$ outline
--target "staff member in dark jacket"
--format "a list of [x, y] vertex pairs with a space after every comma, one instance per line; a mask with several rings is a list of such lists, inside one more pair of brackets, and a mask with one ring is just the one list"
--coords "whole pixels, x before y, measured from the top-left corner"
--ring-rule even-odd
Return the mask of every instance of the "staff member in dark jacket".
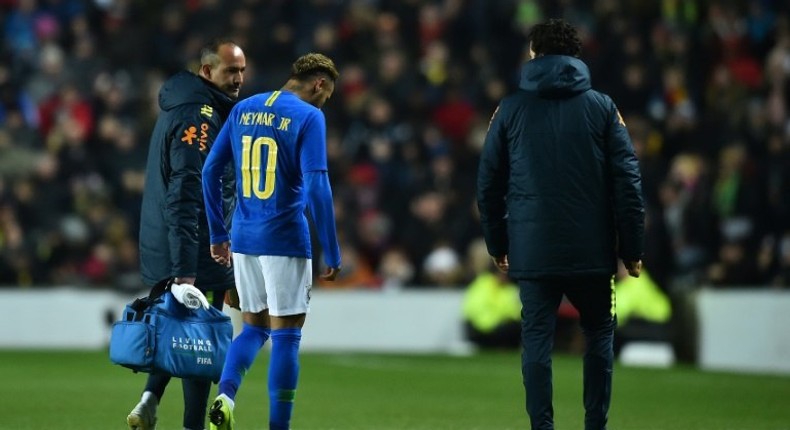
[[530, 36], [530, 60], [523, 67], [520, 89], [502, 100], [492, 118], [480, 160], [477, 195], [482, 225], [489, 253], [498, 267], [518, 282], [522, 306], [522, 374], [527, 395], [526, 406], [533, 429], [553, 429], [552, 382], [551, 358], [557, 309], [564, 293], [580, 312], [581, 324], [587, 343], [584, 358], [584, 384], [585, 430], [606, 429], [610, 399], [613, 358], [613, 333], [616, 325], [613, 277], [618, 256], [623, 260], [631, 276], [639, 276], [643, 246], [644, 212], [639, 165], [623, 121], [610, 97], [591, 89], [589, 70], [579, 58], [581, 45], [575, 29], [560, 19], [534, 26]]
[[[184, 70], [164, 82], [159, 94], [160, 113], [151, 137], [141, 213], [140, 240], [141, 273], [144, 282], [158, 290], [170, 282], [184, 288], [202, 298], [202, 291], [214, 307], [222, 309], [225, 291], [235, 287], [232, 269], [214, 262], [210, 255], [209, 235], [202, 194], [201, 169], [214, 140], [239, 94], [246, 63], [243, 50], [229, 40], [217, 40], [202, 50], [198, 75]], [[170, 379], [169, 375], [154, 374], [149, 376], [141, 400], [126, 418], [131, 430], [155, 429], [157, 406]], [[210, 381], [183, 380], [184, 410], [183, 425], [185, 429], [200, 430], [204, 428]], [[233, 197], [232, 179], [225, 182], [229, 199]]]

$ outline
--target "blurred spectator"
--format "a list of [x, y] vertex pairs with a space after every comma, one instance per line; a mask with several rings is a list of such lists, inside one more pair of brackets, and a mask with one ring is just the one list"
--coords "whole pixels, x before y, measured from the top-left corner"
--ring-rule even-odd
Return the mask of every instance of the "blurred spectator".
[[460, 285], [463, 278], [463, 272], [461, 264], [461, 258], [453, 248], [446, 244], [440, 243], [433, 249], [429, 253], [423, 262], [422, 268], [423, 278], [421, 284], [428, 286], [445, 287], [456, 287]]
[[712, 213], [719, 223], [720, 235], [727, 241], [734, 241], [747, 240], [751, 238], [759, 238], [759, 226], [755, 225], [754, 221], [763, 207], [757, 181], [748, 159], [745, 147], [741, 145], [731, 145], [720, 150], [718, 170], [713, 186], [712, 199]]
[[700, 280], [705, 266], [710, 263], [712, 251], [715, 247], [716, 229], [710, 210], [710, 188], [706, 163], [699, 155], [681, 154], [673, 159], [667, 179], [661, 186], [660, 196], [664, 219], [674, 258], [673, 265], [673, 277], [686, 286], [694, 284]]
[[410, 286], [414, 279], [415, 269], [405, 252], [399, 248], [390, 248], [383, 254], [379, 267], [379, 276], [382, 280], [382, 288], [390, 291], [400, 289], [407, 286]]
[[521, 304], [518, 299], [518, 287], [507, 279], [507, 276], [494, 269], [480, 273], [467, 288], [464, 297], [464, 321], [467, 339], [479, 347], [485, 349], [517, 349], [521, 343]]
[[615, 332], [615, 353], [617, 354], [624, 344], [630, 341], [669, 341], [671, 335], [670, 326], [672, 311], [670, 299], [653, 279], [644, 267], [639, 278], [629, 277], [622, 263], [618, 263], [618, 273], [615, 275], [616, 307], [618, 326]]
[[713, 285], [735, 287], [750, 287], [758, 277], [758, 271], [756, 265], [756, 261], [750, 256], [754, 255], [754, 249], [746, 244], [742, 241], [734, 240], [728, 240], [720, 246], [717, 261], [708, 268], [708, 282]]
[[494, 266], [483, 241], [479, 239], [470, 246], [468, 254], [470, 268], [475, 275], [464, 293], [463, 312], [466, 338], [479, 347], [485, 349], [517, 349], [521, 343], [521, 303], [519, 297], [518, 287]]
[[85, 140], [93, 130], [93, 112], [88, 102], [82, 98], [77, 87], [69, 83], [62, 86], [59, 91], [41, 102], [39, 109], [40, 121], [40, 130], [46, 140], [57, 126], [66, 126], [66, 122], [70, 123], [69, 126], [75, 127], [76, 139], [81, 140]]
[[378, 289], [380, 285], [380, 281], [373, 270], [371, 266], [351, 243], [343, 242], [340, 245], [343, 269], [336, 279], [332, 282], [318, 278], [318, 286], [323, 288], [344, 289]]

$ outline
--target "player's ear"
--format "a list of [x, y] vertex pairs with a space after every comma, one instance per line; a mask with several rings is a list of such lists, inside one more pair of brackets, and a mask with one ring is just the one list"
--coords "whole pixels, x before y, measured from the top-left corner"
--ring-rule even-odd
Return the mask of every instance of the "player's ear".
[[318, 77], [320, 78], [317, 78], [314, 84], [313, 92], [315, 93], [319, 93], [323, 90], [326, 85], [326, 79], [322, 77]]
[[211, 79], [211, 75], [212, 69], [211, 65], [207, 64], [202, 64], [199, 69], [200, 73], [201, 76], [209, 80]]

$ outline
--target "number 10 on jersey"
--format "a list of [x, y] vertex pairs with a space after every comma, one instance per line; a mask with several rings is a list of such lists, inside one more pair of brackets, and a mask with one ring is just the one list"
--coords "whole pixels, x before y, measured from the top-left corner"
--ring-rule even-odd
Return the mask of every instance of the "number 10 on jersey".
[[[274, 139], [267, 137], [259, 137], [253, 140], [253, 136], [246, 135], [242, 137], [242, 159], [241, 164], [243, 198], [251, 198], [253, 194], [260, 199], [268, 199], [273, 194], [275, 185], [275, 174], [277, 154], [277, 145]], [[263, 189], [261, 189], [261, 155], [263, 146], [267, 146], [267, 157]]]

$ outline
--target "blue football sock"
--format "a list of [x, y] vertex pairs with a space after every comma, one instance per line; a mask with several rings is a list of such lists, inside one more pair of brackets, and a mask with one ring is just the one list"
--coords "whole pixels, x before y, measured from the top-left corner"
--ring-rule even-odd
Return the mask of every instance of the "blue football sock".
[[289, 426], [297, 384], [299, 368], [298, 355], [301, 333], [301, 329], [293, 328], [291, 329], [281, 329], [273, 330], [271, 334], [272, 340], [272, 347], [268, 379], [268, 386], [270, 402], [270, 415], [269, 422], [271, 430], [287, 430]]
[[228, 349], [223, 369], [218, 388], [218, 394], [224, 394], [232, 400], [234, 399], [243, 377], [247, 372], [261, 349], [269, 337], [271, 329], [257, 326], [249, 325], [245, 323], [241, 332], [232, 342]]

